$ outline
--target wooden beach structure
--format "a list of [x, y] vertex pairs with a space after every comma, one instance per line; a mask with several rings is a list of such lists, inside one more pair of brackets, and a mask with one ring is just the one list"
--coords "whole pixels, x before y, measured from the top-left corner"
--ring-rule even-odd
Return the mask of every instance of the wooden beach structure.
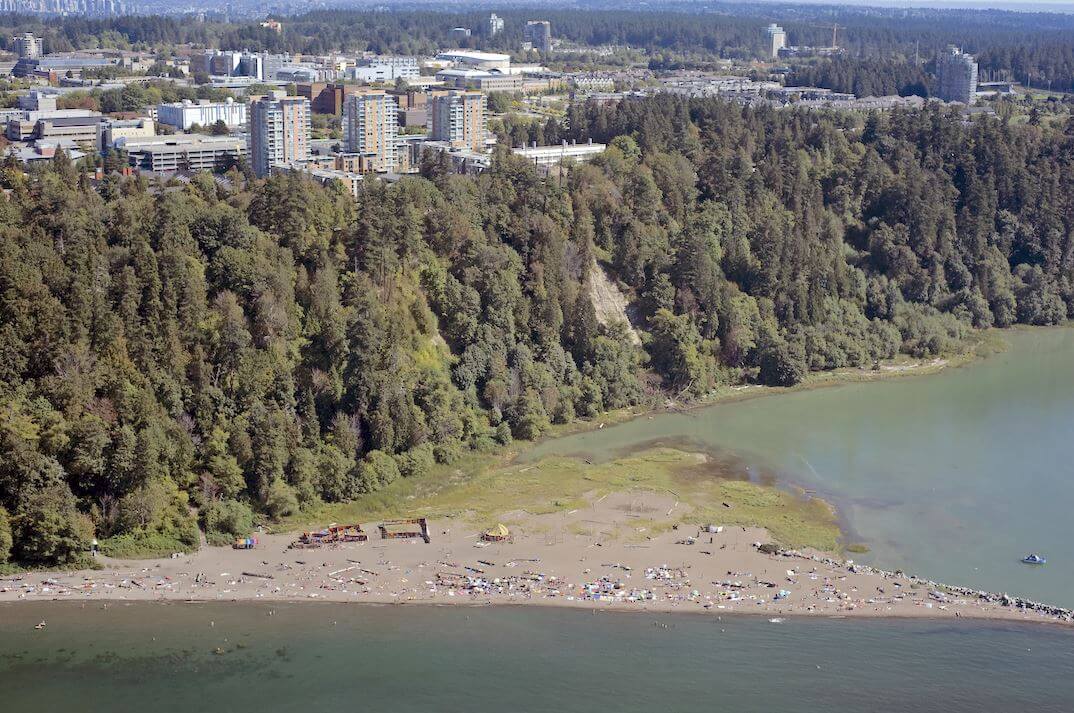
[[340, 525], [333, 524], [321, 530], [307, 532], [303, 532], [297, 540], [291, 544], [291, 548], [302, 549], [311, 549], [318, 548], [328, 545], [368, 541], [368, 535], [362, 528], [360, 524]]
[[427, 518], [421, 518], [399, 519], [386, 521], [378, 526], [382, 539], [413, 539], [420, 538], [427, 544], [431, 542]]

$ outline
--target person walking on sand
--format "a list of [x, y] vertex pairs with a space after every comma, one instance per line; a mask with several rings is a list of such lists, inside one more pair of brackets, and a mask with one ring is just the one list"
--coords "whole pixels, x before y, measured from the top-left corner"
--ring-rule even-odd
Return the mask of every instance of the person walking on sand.
[[98, 550], [99, 544], [97, 539], [93, 537], [91, 544], [91, 552], [92, 556], [96, 557]]

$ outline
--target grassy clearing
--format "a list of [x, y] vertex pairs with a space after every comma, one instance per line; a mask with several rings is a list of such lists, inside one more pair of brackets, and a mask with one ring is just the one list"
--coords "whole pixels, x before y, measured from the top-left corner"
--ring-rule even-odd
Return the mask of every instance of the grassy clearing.
[[688, 507], [672, 517], [630, 521], [628, 537], [662, 532], [679, 523], [713, 523], [765, 527], [777, 541], [792, 546], [809, 546], [829, 551], [838, 549], [840, 531], [830, 507], [822, 501], [805, 499], [787, 491], [743, 481], [723, 479], [705, 469], [703, 455], [670, 449], [656, 449], [594, 466], [572, 458], [550, 458], [537, 463], [508, 465], [486, 459], [456, 466], [451, 472], [395, 483], [383, 490], [350, 503], [327, 506], [313, 514], [286, 522], [281, 529], [293, 529], [304, 522], [363, 521], [402, 516], [457, 518], [477, 528], [503, 520], [510, 513], [522, 511], [535, 515], [567, 511], [585, 507], [589, 499], [616, 492], [638, 490], [667, 495]]
[[101, 540], [99, 547], [101, 554], [111, 558], [134, 559], [151, 559], [167, 557], [176, 552], [189, 553], [195, 551], [197, 547], [192, 547], [175, 538], [155, 533], [139, 533], [122, 535]]
[[83, 553], [69, 561], [61, 564], [39, 565], [28, 565], [11, 562], [0, 563], [0, 576], [10, 576], [34, 572], [62, 572], [84, 570], [96, 570], [103, 569], [103, 565], [88, 553]]

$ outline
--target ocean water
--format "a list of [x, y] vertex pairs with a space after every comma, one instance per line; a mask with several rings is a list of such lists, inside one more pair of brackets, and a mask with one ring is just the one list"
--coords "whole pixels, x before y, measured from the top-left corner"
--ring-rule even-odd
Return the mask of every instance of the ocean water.
[[[928, 376], [847, 385], [728, 403], [686, 413], [665, 414], [542, 443], [527, 458], [558, 454], [605, 460], [644, 446], [673, 445], [714, 451], [742, 477], [767, 478], [812, 490], [836, 505], [850, 533], [848, 540], [867, 544], [872, 551], [855, 559], [952, 583], [1011, 593], [1074, 607], [1074, 529], [1070, 513], [1074, 499], [1074, 328], [1007, 331], [1010, 349], [973, 365]], [[1045, 567], [1024, 566], [1019, 559], [1033, 551], [1049, 558]]]
[[0, 604], [0, 708], [6, 711], [154, 712], [220, 711], [261, 713], [347, 711], [497, 713], [501, 711], [729, 711], [947, 712], [1070, 711], [1074, 695], [1074, 631], [1053, 626], [921, 621], [795, 619], [772, 624], [764, 618], [597, 612], [545, 608], [387, 607], [347, 604], [67, 604]]

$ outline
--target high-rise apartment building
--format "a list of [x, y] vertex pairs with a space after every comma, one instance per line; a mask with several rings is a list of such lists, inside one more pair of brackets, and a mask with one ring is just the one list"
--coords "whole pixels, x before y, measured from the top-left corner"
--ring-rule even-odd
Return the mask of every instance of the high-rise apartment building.
[[769, 56], [772, 58], [778, 58], [780, 50], [786, 46], [786, 33], [782, 27], [772, 22], [765, 30], [769, 40]]
[[550, 53], [552, 46], [552, 37], [549, 21], [528, 21], [524, 30], [524, 40], [530, 44], [532, 48], [544, 54]]
[[273, 165], [279, 163], [287, 164], [308, 159], [310, 155], [311, 127], [311, 110], [309, 100], [299, 96], [278, 97], [253, 97], [249, 112], [249, 137], [251, 166], [256, 175], [263, 177], [269, 174]]
[[491, 13], [488, 23], [489, 32], [490, 36], [495, 36], [504, 30], [504, 20], [495, 13]]
[[396, 97], [383, 90], [365, 89], [346, 96], [343, 121], [343, 130], [346, 151], [366, 157], [369, 170], [376, 172], [391, 172], [397, 169], [398, 128], [398, 105]]
[[13, 40], [13, 50], [20, 59], [34, 59], [40, 57], [43, 53], [43, 40], [30, 33], [27, 33], [17, 36]]
[[969, 105], [974, 103], [976, 96], [978, 77], [978, 64], [973, 56], [965, 53], [955, 46], [950, 46], [937, 57], [936, 65], [938, 84], [936, 93], [939, 98], [951, 102], [959, 102]]
[[465, 148], [476, 151], [484, 151], [487, 131], [486, 110], [486, 98], [483, 93], [475, 91], [451, 91], [434, 93], [430, 99], [430, 139], [447, 142], [454, 148]]

